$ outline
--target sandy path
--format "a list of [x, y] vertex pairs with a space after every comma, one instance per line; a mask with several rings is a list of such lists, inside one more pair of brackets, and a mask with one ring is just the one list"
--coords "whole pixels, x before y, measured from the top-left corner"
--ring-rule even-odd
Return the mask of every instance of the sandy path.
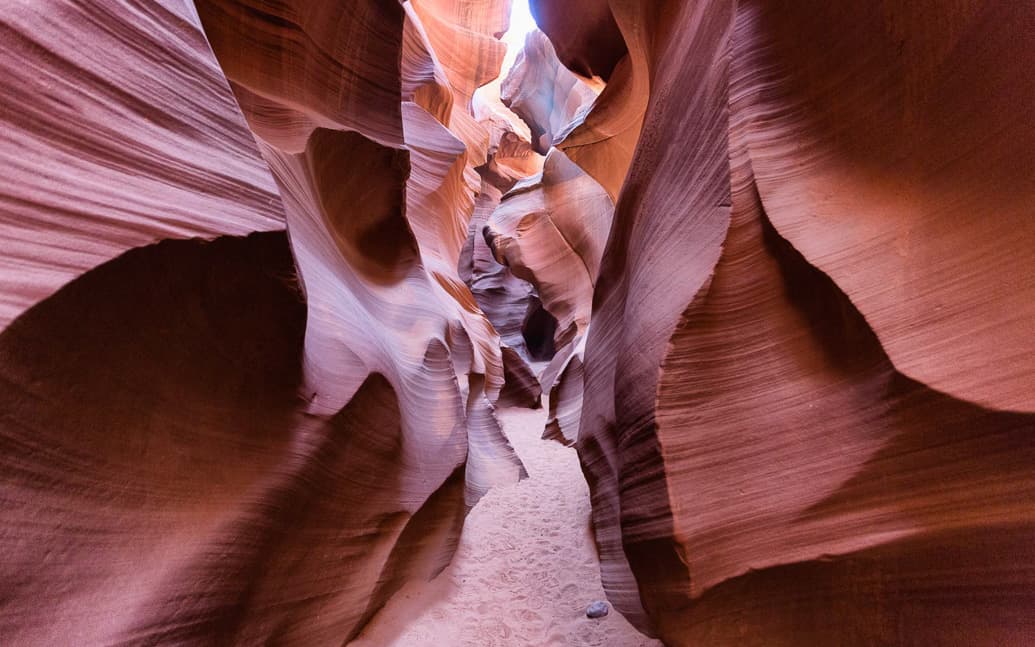
[[456, 554], [450, 566], [431, 583], [411, 583], [394, 596], [358, 639], [349, 644], [355, 647], [570, 647], [596, 646], [623, 647], [661, 646], [639, 633], [613, 609], [605, 619], [591, 620], [583, 614], [589, 602], [605, 599], [599, 575], [599, 566], [589, 529], [590, 506], [587, 489], [574, 450], [541, 439], [545, 410], [505, 409], [498, 412], [506, 433], [529, 471], [529, 478], [515, 485], [497, 488], [486, 495], [468, 515]]

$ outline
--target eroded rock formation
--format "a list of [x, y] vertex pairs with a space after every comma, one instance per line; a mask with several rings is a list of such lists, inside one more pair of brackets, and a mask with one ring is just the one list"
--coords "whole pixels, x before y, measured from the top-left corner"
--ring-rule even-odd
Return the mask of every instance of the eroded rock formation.
[[504, 81], [501, 88], [501, 100], [529, 126], [531, 142], [537, 153], [547, 155], [552, 147], [565, 139], [570, 132], [584, 121], [599, 93], [598, 89], [580, 79], [560, 63], [548, 38], [541, 31], [535, 30], [527, 35], [524, 47], [519, 54], [513, 68]]
[[453, 2], [257, 3], [204, 0], [195, 5], [115, 6], [97, 13], [53, 3], [19, 6], [8, 19], [3, 64], [12, 74], [2, 153], [19, 179], [4, 192], [3, 239], [16, 246], [3, 281], [4, 324], [21, 314], [0, 336], [0, 367], [4, 375], [2, 438], [4, 594], [0, 635], [16, 644], [180, 642], [338, 644], [348, 640], [406, 578], [429, 578], [447, 563], [466, 510], [492, 485], [520, 479], [522, 467], [501, 433], [493, 408], [509, 380], [518, 396], [539, 387], [519, 365], [506, 370], [499, 337], [458, 275], [458, 263], [492, 138], [470, 109], [473, 89], [499, 73], [505, 4], [485, 3], [474, 13]]
[[5, 80], [0, 118], [0, 162], [5, 170], [5, 187], [0, 193], [0, 237], [4, 251], [0, 258], [0, 328], [74, 278], [132, 248], [164, 238], [234, 234], [283, 229], [283, 217], [275, 185], [255, 151], [254, 143], [190, 6], [179, 2], [151, 3], [130, 10], [120, 2], [86, 6], [49, 0], [10, 7], [0, 28], [0, 69]]
[[407, 578], [430, 578], [448, 562], [465, 513], [490, 488], [523, 475], [493, 413], [502, 403], [537, 407], [549, 391], [547, 436], [576, 447], [592, 492], [594, 530], [609, 599], [628, 619], [671, 645], [934, 644], [1022, 645], [1035, 637], [1035, 440], [1035, 181], [1033, 8], [1025, 3], [534, 0], [539, 26], [501, 90], [514, 115], [477, 90], [499, 76], [508, 3], [503, 0], [114, 2], [88, 6], [47, 0], [10, 6], [0, 29], [4, 78], [0, 155], [9, 179], [0, 195], [0, 493], [0, 637], [13, 644], [340, 644], [350, 639]]
[[[526, 340], [531, 334], [541, 339], [549, 334], [550, 356], [535, 354], [534, 359], [550, 359], [539, 380], [544, 392], [550, 393], [550, 415], [545, 436], [571, 444], [577, 436], [583, 386], [581, 364], [592, 308], [592, 297], [602, 254], [610, 228], [614, 205], [606, 192], [597, 182], [569, 160], [562, 151], [554, 148], [547, 155], [541, 174], [521, 180], [506, 194], [486, 224], [483, 234], [495, 257], [510, 273], [534, 286], [538, 298], [532, 305], [542, 310], [527, 313], [522, 325]], [[546, 330], [536, 330], [537, 319], [550, 323]]]
[[[1035, 530], [1032, 468], [1035, 378], [1031, 269], [1032, 205], [1032, 126], [1027, 118], [1035, 93], [1023, 79], [1032, 54], [1022, 33], [1034, 18], [1030, 7], [959, 3], [952, 7], [774, 2], [637, 3], [618, 1], [578, 3], [590, 15], [611, 14], [629, 53], [615, 68], [596, 106], [644, 102], [645, 116], [629, 169], [600, 170], [599, 156], [589, 156], [583, 168], [614, 190], [605, 178], [623, 176], [608, 246], [603, 255], [583, 364], [586, 386], [577, 446], [594, 495], [595, 525], [609, 596], [619, 609], [672, 644], [1025, 644], [1035, 631], [1028, 614], [1035, 605], [1035, 572], [1029, 567]], [[542, 26], [575, 70], [598, 43], [613, 43], [613, 29], [601, 18], [596, 34]], [[558, 17], [561, 3], [538, 1], [537, 16]], [[623, 64], [632, 71], [627, 80], [623, 99], [615, 80]]]
[[584, 332], [590, 320], [592, 291], [611, 220], [613, 204], [605, 191], [559, 150], [553, 149], [546, 158], [542, 174], [519, 181], [503, 198], [488, 220], [482, 233], [497, 261], [509, 268], [513, 274], [535, 286], [545, 309], [558, 321], [554, 341], [557, 348], [570, 343]]

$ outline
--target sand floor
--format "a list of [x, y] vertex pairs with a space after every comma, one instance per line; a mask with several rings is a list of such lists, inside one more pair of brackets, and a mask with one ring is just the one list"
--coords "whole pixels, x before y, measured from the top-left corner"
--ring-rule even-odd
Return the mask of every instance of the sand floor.
[[589, 528], [589, 493], [573, 449], [540, 439], [545, 417], [545, 410], [503, 409], [499, 413], [504, 429], [529, 472], [529, 477], [518, 484], [494, 489], [479, 502], [467, 517], [456, 555], [449, 567], [430, 583], [410, 583], [394, 596], [351, 647], [572, 647], [595, 646], [622, 647], [660, 646], [659, 642], [644, 637], [613, 609], [605, 619], [586, 619], [585, 608], [592, 601], [605, 599], [600, 579], [598, 561]]

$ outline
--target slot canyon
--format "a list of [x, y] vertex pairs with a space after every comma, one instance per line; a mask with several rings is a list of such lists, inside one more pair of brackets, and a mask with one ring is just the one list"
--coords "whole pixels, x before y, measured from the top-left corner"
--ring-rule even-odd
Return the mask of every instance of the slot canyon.
[[0, 645], [271, 645], [380, 647], [1023, 646], [1035, 643], [1035, 3], [1014, 0], [8, 0], [0, 18], [0, 250]]

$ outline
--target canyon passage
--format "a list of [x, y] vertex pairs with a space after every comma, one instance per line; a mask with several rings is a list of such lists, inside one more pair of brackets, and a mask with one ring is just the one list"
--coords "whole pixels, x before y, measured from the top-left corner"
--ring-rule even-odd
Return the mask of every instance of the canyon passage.
[[7, 4], [0, 25], [0, 166], [0, 598], [2, 645], [351, 645], [365, 647], [948, 645], [1035, 644], [1035, 98], [1035, 3], [964, 0], [650, 0], [38, 0]]

